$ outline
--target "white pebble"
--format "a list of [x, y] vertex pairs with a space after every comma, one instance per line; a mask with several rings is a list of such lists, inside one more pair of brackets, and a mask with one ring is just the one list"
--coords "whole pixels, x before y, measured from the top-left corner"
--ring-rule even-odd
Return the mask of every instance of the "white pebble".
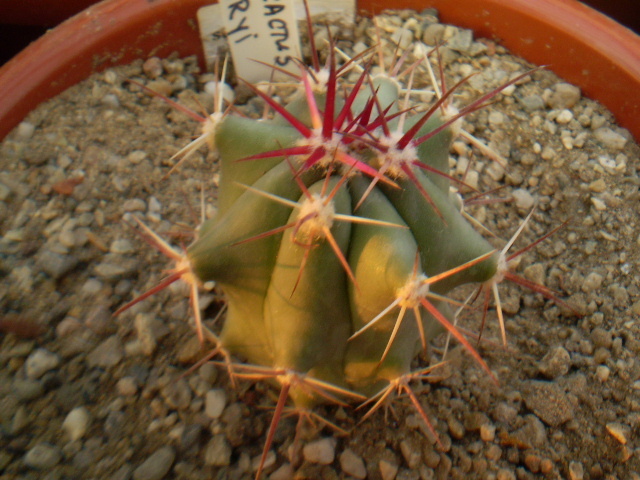
[[319, 464], [327, 465], [333, 462], [335, 457], [335, 440], [332, 438], [325, 438], [306, 444], [303, 450], [303, 455], [306, 461]]
[[134, 470], [133, 475], [133, 480], [159, 480], [165, 477], [171, 468], [175, 459], [176, 454], [173, 448], [165, 445], [148, 457], [143, 463]]
[[147, 157], [147, 153], [145, 151], [141, 150], [135, 150], [128, 154], [127, 159], [129, 161], [133, 164], [138, 164]]
[[16, 131], [18, 139], [24, 141], [30, 139], [33, 135], [35, 130], [35, 126], [28, 122], [21, 122], [18, 126]]
[[151, 213], [160, 213], [162, 208], [162, 206], [158, 199], [154, 196], [150, 196], [148, 202], [148, 212]]
[[[274, 450], [268, 450], [263, 466], [263, 469], [267, 469], [274, 465], [276, 461], [276, 456]], [[253, 472], [257, 471], [260, 466], [261, 460], [261, 455], [254, 457], [251, 461], [251, 468]]]
[[562, 124], [566, 124], [570, 122], [574, 117], [572, 112], [568, 109], [564, 109], [557, 115], [556, 119], [556, 123]]
[[411, 30], [401, 27], [396, 30], [391, 36], [391, 40], [399, 46], [403, 50], [408, 49], [413, 41], [413, 33]]
[[294, 470], [291, 464], [285, 463], [282, 465], [269, 476], [269, 480], [291, 480], [294, 475]]
[[598, 141], [606, 147], [616, 150], [620, 150], [625, 146], [627, 139], [623, 136], [612, 130], [609, 128], [603, 127], [595, 130], [594, 135], [597, 141]]
[[607, 208], [606, 204], [602, 199], [595, 197], [591, 197], [591, 202], [596, 210], [601, 211], [605, 211]]
[[129, 240], [125, 239], [115, 239], [111, 244], [109, 248], [109, 252], [116, 254], [126, 254], [131, 253], [135, 251], [133, 244]]
[[611, 158], [607, 155], [602, 155], [598, 157], [598, 163], [604, 168], [608, 170], [615, 170], [617, 165], [615, 160]]
[[504, 116], [501, 112], [497, 111], [491, 111], [488, 118], [490, 125], [494, 126], [501, 125], [504, 123]]
[[209, 81], [204, 86], [204, 90], [215, 98], [216, 90], [219, 88], [221, 88], [223, 98], [226, 103], [229, 104], [233, 103], [235, 96], [233, 89], [227, 84], [223, 82]]
[[479, 180], [479, 174], [476, 170], [471, 170], [467, 172], [467, 176], [465, 180], [466, 183], [473, 188], [477, 189], [478, 188]]
[[226, 405], [227, 401], [227, 397], [226, 393], [224, 389], [213, 389], [206, 392], [205, 403], [205, 412], [208, 417], [213, 418], [219, 418]]
[[582, 283], [581, 288], [583, 292], [588, 293], [599, 290], [602, 285], [604, 279], [603, 276], [595, 272], [591, 272]]
[[535, 202], [534, 198], [527, 190], [523, 189], [517, 189], [512, 192], [512, 196], [514, 197], [515, 203], [517, 207], [526, 210], [528, 210], [532, 208]]
[[569, 136], [564, 136], [560, 138], [563, 145], [566, 150], [572, 150], [574, 146], [574, 141], [573, 137]]
[[60, 360], [59, 356], [44, 349], [37, 349], [29, 355], [25, 363], [26, 374], [29, 379], [36, 379], [41, 377], [45, 373], [58, 367]]
[[83, 437], [85, 434], [91, 422], [91, 417], [89, 411], [84, 407], [77, 407], [69, 412], [62, 424], [62, 428], [65, 432], [69, 440], [73, 442]]

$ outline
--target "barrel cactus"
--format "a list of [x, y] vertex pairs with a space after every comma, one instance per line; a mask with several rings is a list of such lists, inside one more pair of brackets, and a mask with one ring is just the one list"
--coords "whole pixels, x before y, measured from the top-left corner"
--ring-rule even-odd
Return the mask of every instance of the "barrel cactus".
[[[200, 224], [193, 244], [179, 252], [140, 223], [149, 241], [177, 263], [171, 274], [162, 284], [136, 301], [181, 278], [190, 285], [198, 335], [213, 342], [216, 353], [223, 353], [232, 378], [269, 379], [281, 392], [263, 456], [263, 462], [280, 413], [289, 401], [301, 413], [320, 403], [363, 403], [373, 405], [372, 412], [397, 390], [407, 394], [427, 424], [428, 420], [408, 383], [430, 369], [411, 370], [413, 361], [434, 336], [446, 330], [461, 342], [491, 376], [490, 370], [468, 341], [454, 326], [455, 303], [446, 296], [457, 285], [473, 283], [489, 292], [504, 278], [519, 279], [509, 271], [506, 250], [497, 252], [462, 212], [459, 197], [450, 191], [454, 179], [447, 174], [450, 145], [457, 135], [462, 116], [483, 106], [518, 77], [459, 111], [451, 107], [451, 89], [426, 111], [418, 112], [394, 75], [372, 75], [367, 61], [357, 81], [346, 81], [330, 47], [326, 66], [300, 67], [298, 92], [285, 106], [260, 87], [248, 85], [272, 109], [273, 115], [256, 119], [222, 111], [220, 102], [205, 135], [219, 155], [220, 178], [216, 216]], [[212, 281], [225, 296], [226, 312], [220, 333], [214, 334], [203, 327], [197, 306], [198, 288]], [[541, 293], [553, 297], [544, 287], [527, 284]]]

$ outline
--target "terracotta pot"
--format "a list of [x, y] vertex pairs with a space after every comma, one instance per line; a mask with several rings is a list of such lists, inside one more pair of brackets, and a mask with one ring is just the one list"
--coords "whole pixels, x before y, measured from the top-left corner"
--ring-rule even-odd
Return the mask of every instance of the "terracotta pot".
[[[439, 10], [443, 21], [475, 30], [476, 35], [497, 39], [510, 49], [533, 63], [546, 65], [566, 80], [579, 85], [586, 95], [602, 102], [615, 114], [619, 123], [630, 130], [636, 139], [640, 139], [640, 101], [636, 93], [640, 90], [640, 37], [605, 16], [574, 0], [359, 0], [359, 10], [373, 15], [388, 7], [422, 9], [433, 6]], [[96, 71], [151, 55], [166, 56], [175, 51], [180, 55], [201, 54], [200, 41], [195, 20], [197, 9], [213, 2], [205, 0], [105, 0], [66, 21], [32, 44], [0, 69], [0, 138], [4, 137], [33, 108]]]

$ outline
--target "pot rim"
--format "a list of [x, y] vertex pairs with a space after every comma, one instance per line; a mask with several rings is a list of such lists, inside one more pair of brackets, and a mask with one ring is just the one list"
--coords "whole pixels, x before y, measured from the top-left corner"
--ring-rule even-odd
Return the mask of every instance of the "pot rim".
[[[515, 54], [535, 64], [544, 64], [564, 79], [579, 86], [587, 96], [601, 102], [614, 113], [619, 124], [630, 130], [636, 139], [640, 139], [640, 102], [635, 94], [640, 88], [640, 37], [608, 17], [575, 0], [402, 0], [359, 0], [358, 9], [365, 14], [375, 14], [387, 7], [421, 9], [432, 7], [438, 9], [442, 21], [474, 30], [475, 35], [498, 40]], [[0, 140], [35, 107], [97, 71], [152, 55], [166, 56], [176, 51], [181, 57], [196, 53], [202, 58], [200, 40], [195, 20], [198, 8], [215, 2], [208, 0], [104, 0], [67, 20], [30, 45], [0, 69]]]

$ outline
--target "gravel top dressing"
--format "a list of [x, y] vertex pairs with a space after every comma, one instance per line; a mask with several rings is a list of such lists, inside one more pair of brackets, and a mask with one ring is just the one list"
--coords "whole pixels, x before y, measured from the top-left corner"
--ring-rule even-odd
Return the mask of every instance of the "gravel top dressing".
[[[134, 214], [177, 247], [189, 245], [201, 217], [215, 214], [217, 176], [213, 157], [204, 146], [167, 178], [173, 155], [199, 133], [199, 123], [126, 79], [133, 79], [199, 113], [213, 111], [213, 97], [203, 89], [215, 76], [199, 72], [194, 58], [150, 59], [95, 75], [33, 111], [0, 145], [0, 338], [0, 479], [251, 479], [257, 466], [278, 394], [269, 384], [240, 381], [234, 389], [224, 368], [210, 363], [188, 371], [204, 354], [194, 333], [187, 289], [176, 283], [113, 319], [113, 311], [158, 283], [169, 263], [122, 221]], [[274, 480], [351, 478], [384, 479], [640, 479], [640, 177], [639, 147], [607, 110], [546, 70], [537, 70], [498, 95], [488, 107], [467, 117], [450, 155], [451, 174], [486, 194], [463, 208], [495, 236], [489, 242], [502, 249], [533, 208], [533, 214], [511, 251], [519, 250], [566, 222], [558, 231], [523, 254], [516, 272], [528, 280], [549, 287], [581, 315], [514, 284], [499, 285], [508, 343], [504, 348], [492, 300], [478, 349], [498, 379], [499, 387], [453, 339], [445, 355], [448, 362], [431, 380], [412, 385], [444, 445], [440, 448], [407, 398], [401, 398], [358, 425], [366, 410], [330, 406], [315, 411], [349, 433], [344, 435], [319, 423], [300, 432], [300, 458], [290, 458], [297, 417], [281, 420], [263, 476]], [[459, 108], [532, 67], [489, 40], [473, 40], [471, 32], [435, 23], [433, 16], [399, 12], [377, 18], [386, 56], [395, 54], [388, 41], [398, 42], [412, 63], [423, 46], [447, 41], [439, 50], [448, 87], [475, 72], [453, 97]], [[340, 50], [356, 53], [379, 41], [371, 20], [362, 19], [352, 33], [332, 25]], [[202, 292], [200, 303], [207, 327], [217, 332], [223, 299], [215, 289]], [[482, 324], [482, 297], [460, 317], [460, 325], [475, 345]], [[235, 86], [235, 103], [248, 115], [260, 115], [265, 105], [245, 87]], [[427, 105], [436, 99], [426, 68], [417, 68], [414, 87]], [[442, 360], [446, 339], [443, 334], [420, 359], [422, 366]], [[476, 137], [508, 162], [505, 169], [471, 138]], [[325, 28], [316, 27], [316, 45], [324, 45]], [[454, 296], [462, 301], [472, 290], [457, 289]]]

